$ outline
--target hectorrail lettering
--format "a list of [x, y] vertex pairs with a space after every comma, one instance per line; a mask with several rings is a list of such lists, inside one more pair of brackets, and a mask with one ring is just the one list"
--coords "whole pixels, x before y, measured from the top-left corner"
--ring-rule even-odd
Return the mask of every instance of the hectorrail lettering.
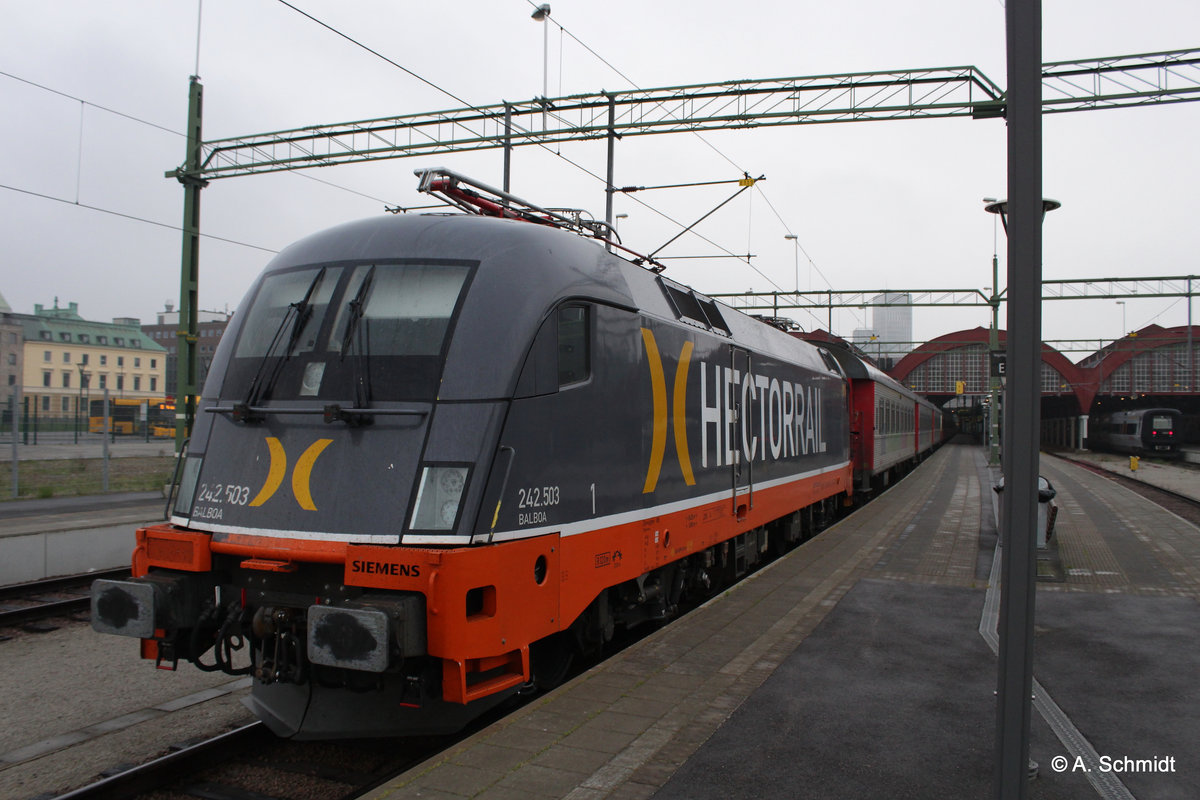
[[[699, 404], [697, 409], [695, 387], [690, 376], [698, 373], [689, 369], [694, 343], [686, 340], [680, 353], [668, 402], [668, 373], [652, 330], [641, 328], [650, 379], [653, 418], [648, 463], [643, 493], [656, 491], [668, 444], [668, 427], [673, 428], [676, 453], [685, 483], [690, 486], [695, 484], [688, 438], [694, 443], [698, 416], [701, 468], [730, 466], [742, 463], [766, 463], [828, 452], [823, 411], [827, 379], [815, 374], [813, 382], [799, 383], [762, 372], [744, 371], [706, 361], [699, 361]], [[518, 524], [525, 525], [539, 521], [522, 514]]]
[[701, 467], [719, 466], [734, 464], [737, 460], [765, 462], [824, 452], [828, 450], [823, 423], [823, 389], [819, 386], [798, 383], [700, 362], [699, 378], [700, 382]]

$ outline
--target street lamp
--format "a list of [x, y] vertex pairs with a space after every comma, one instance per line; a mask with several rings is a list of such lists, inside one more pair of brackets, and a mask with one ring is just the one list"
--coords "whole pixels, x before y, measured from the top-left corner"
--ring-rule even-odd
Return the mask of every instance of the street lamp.
[[546, 2], [537, 7], [531, 15], [532, 20], [543, 22], [543, 37], [544, 41], [543, 54], [543, 93], [542, 97], [543, 113], [543, 130], [546, 130], [546, 109], [548, 102], [548, 24], [551, 13], [551, 6]]
[[[85, 393], [88, 388], [88, 384], [91, 373], [84, 370], [84, 363], [77, 364], [80, 378], [79, 383], [79, 397], [76, 404], [77, 414], [77, 418], [82, 417], [85, 425], [90, 425], [88, 411], [88, 403]], [[78, 437], [79, 425], [77, 422], [75, 440], [78, 444]]]
[[[999, 398], [1001, 386], [997, 361], [999, 352], [998, 333], [998, 318], [1001, 295], [998, 280], [998, 247], [996, 225], [993, 217], [993, 256], [992, 260], [993, 278], [990, 295], [988, 301], [992, 311], [992, 317], [989, 333], [989, 398], [988, 421], [988, 464], [993, 467], [999, 463], [1000, 447], [999, 422]], [[1002, 214], [999, 210], [1001, 204], [996, 198], [984, 197], [985, 210], [998, 216]]]
[[[993, 466], [999, 463], [1000, 447], [999, 418], [999, 397], [1001, 381], [996, 357], [999, 353], [998, 332], [999, 307], [1002, 295], [998, 281], [998, 260], [996, 232], [994, 223], [993, 252], [993, 273], [992, 292], [988, 301], [992, 308], [992, 322], [989, 334], [989, 347], [991, 354], [989, 369], [989, 393], [991, 399], [989, 413], [989, 465]], [[1007, 235], [1008, 201], [990, 197], [984, 197], [985, 210], [999, 218]], [[1048, 198], [1042, 198], [1042, 219], [1050, 211], [1060, 208], [1061, 202]]]
[[[984, 198], [986, 212], [999, 215], [1007, 235], [1008, 230], [1007, 226], [1008, 204], [1008, 200], [997, 200], [994, 198]], [[1061, 203], [1056, 200], [1048, 198], [1043, 198], [1042, 203], [1042, 218], [1044, 219], [1046, 213], [1061, 207]]]
[[791, 234], [787, 234], [784, 238], [793, 242], [794, 246], [795, 260], [795, 290], [798, 294], [799, 289], [798, 284], [798, 263], [799, 247], [797, 235]]

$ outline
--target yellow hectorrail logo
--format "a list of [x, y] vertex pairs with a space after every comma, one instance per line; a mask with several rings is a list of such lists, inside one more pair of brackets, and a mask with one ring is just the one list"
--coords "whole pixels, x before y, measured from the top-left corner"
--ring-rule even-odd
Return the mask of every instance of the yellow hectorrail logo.
[[671, 416], [677, 458], [686, 484], [690, 486], [696, 483], [691, 465], [686, 432], [686, 403], [687, 377], [694, 345], [689, 339], [682, 347], [675, 373], [670, 414], [668, 414], [666, 381], [662, 361], [653, 332], [646, 328], [640, 328], [650, 370], [653, 405], [653, 425], [651, 454], [644, 485], [643, 494], [655, 491], [661, 471], [666, 449], [668, 420]]
[[[311, 495], [310, 483], [311, 475], [317, 459], [323, 451], [334, 440], [326, 438], [315, 440], [302, 454], [293, 469], [291, 483], [294, 497], [301, 508], [311, 511], [317, 510]], [[287, 471], [287, 455], [281, 442], [275, 437], [266, 437], [270, 458], [269, 471], [264, 485], [249, 505], [253, 507], [261, 506], [270, 499], [281, 486]]]

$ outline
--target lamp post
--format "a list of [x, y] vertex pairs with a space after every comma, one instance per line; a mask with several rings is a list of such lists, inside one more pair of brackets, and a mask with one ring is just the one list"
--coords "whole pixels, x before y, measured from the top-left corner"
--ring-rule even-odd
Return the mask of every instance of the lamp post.
[[1121, 307], [1122, 315], [1122, 324], [1120, 338], [1124, 338], [1128, 332], [1126, 326], [1126, 302], [1122, 300], [1114, 301]]
[[[998, 333], [999, 304], [1002, 296], [998, 284], [998, 262], [996, 233], [994, 218], [993, 272], [992, 293], [988, 301], [992, 308], [992, 323], [989, 333], [989, 347], [991, 355], [989, 370], [989, 388], [991, 403], [989, 414], [989, 466], [999, 464], [1001, 443], [999, 429], [999, 416], [998, 399], [1000, 395], [1001, 381], [996, 356], [999, 352]], [[1007, 235], [1008, 231], [1008, 201], [989, 197], [984, 197], [985, 210], [999, 218]], [[1048, 198], [1042, 198], [1042, 220], [1046, 213], [1061, 207], [1061, 202]]]
[[795, 291], [799, 293], [798, 278], [798, 257], [799, 251], [798, 236], [793, 234], [787, 234], [784, 238], [793, 242], [794, 246], [795, 262]]
[[80, 375], [79, 399], [77, 402], [77, 410], [79, 414], [83, 419], [83, 424], [90, 427], [88, 408], [89, 402], [87, 392], [91, 372], [83, 370], [84, 365], [79, 363], [78, 367]]
[[993, 206], [999, 202], [996, 198], [986, 197], [982, 201], [988, 204], [985, 209], [997, 215], [993, 217], [993, 256], [992, 260], [993, 278], [989, 300], [992, 312], [992, 317], [989, 333], [989, 392], [988, 437], [989, 448], [988, 465], [993, 466], [999, 464], [1000, 449], [999, 426], [999, 401], [1001, 382], [996, 355], [999, 351], [998, 336], [998, 321], [1000, 300], [1001, 296], [998, 283], [998, 249], [996, 225], [996, 218], [1000, 213], [990, 211]]
[[[989, 373], [989, 388], [991, 403], [989, 414], [989, 466], [997, 465], [1000, 461], [999, 400], [1002, 380], [995, 357], [999, 354], [998, 333], [999, 307], [1002, 295], [998, 285], [998, 264], [997, 245], [994, 218], [993, 273], [992, 293], [988, 300], [992, 308], [992, 321], [989, 333], [989, 347], [991, 354]], [[999, 218], [1007, 235], [1008, 231], [1008, 201], [989, 197], [984, 197], [985, 210]], [[1048, 212], [1062, 207], [1060, 201], [1048, 198], [1042, 198], [1042, 221]]]
[[543, 37], [544, 41], [543, 54], [543, 93], [542, 97], [543, 113], [543, 132], [546, 128], [546, 110], [548, 103], [548, 23], [551, 12], [551, 6], [547, 3], [543, 3], [536, 8], [530, 18], [543, 23]]

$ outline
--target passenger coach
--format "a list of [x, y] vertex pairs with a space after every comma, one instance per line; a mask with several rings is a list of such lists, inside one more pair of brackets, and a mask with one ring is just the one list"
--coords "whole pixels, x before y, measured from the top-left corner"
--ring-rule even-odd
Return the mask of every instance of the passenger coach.
[[872, 364], [841, 348], [830, 348], [830, 353], [839, 362], [850, 383], [850, 424], [855, 486], [864, 498], [898, 480], [927, 454], [942, 444], [946, 435], [946, 417], [938, 407], [905, 387]]

